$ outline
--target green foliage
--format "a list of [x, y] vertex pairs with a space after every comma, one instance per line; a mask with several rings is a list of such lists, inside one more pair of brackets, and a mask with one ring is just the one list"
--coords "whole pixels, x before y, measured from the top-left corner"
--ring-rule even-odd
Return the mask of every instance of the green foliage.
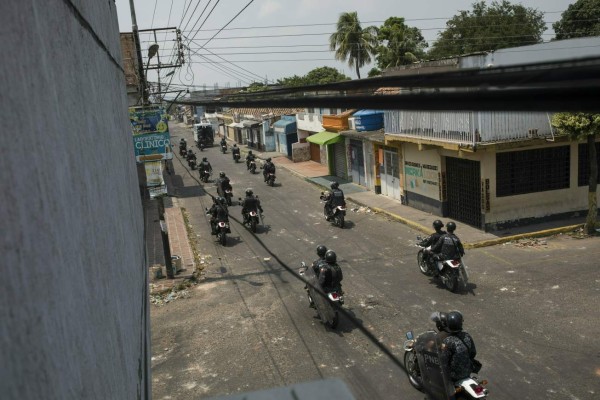
[[556, 33], [556, 39], [565, 39], [583, 37], [596, 36], [600, 35], [600, 0], [578, 0], [573, 4], [569, 5], [568, 9], [561, 14], [561, 19], [552, 25]]
[[304, 78], [296, 75], [293, 76], [280, 79], [278, 79], [277, 84], [286, 87], [294, 87], [306, 85]]
[[268, 86], [262, 83], [258, 82], [253, 82], [248, 86], [244, 92], [249, 93], [254, 92], [258, 92], [265, 91], [269, 89]]
[[304, 78], [307, 85], [318, 84], [324, 84], [350, 80], [349, 77], [341, 73], [337, 69], [330, 67], [325, 66], [311, 70]]
[[418, 28], [414, 27], [410, 27], [405, 24], [404, 18], [394, 17], [389, 17], [378, 30], [377, 39], [379, 43], [376, 53], [377, 66], [381, 69], [403, 65], [410, 64], [423, 58], [425, 53], [425, 49], [428, 45]]
[[558, 129], [562, 133], [567, 134], [576, 139], [583, 139], [589, 135], [596, 135], [600, 133], [600, 114], [582, 113], [558, 113], [553, 115], [552, 120], [552, 125]]
[[292, 87], [308, 85], [324, 84], [350, 80], [349, 77], [341, 73], [335, 68], [324, 66], [311, 70], [307, 75], [300, 77], [296, 75], [284, 78], [278, 80], [277, 84], [287, 87]]
[[377, 68], [372, 68], [368, 73], [368, 77], [376, 77], [381, 75], [381, 71]]
[[363, 29], [361, 25], [356, 12], [341, 13], [337, 23], [336, 30], [330, 37], [330, 50], [335, 51], [335, 60], [348, 61], [348, 65], [355, 68], [358, 77], [360, 80], [360, 72], [359, 68], [372, 61], [372, 57], [375, 53], [377, 44], [377, 28], [371, 26]]
[[500, 2], [494, 1], [489, 6], [483, 1], [473, 4], [473, 10], [469, 11], [463, 10], [447, 22], [447, 28], [441, 33], [428, 54], [429, 58], [441, 58], [461, 55], [475, 52], [496, 50], [506, 48], [538, 43], [542, 41], [542, 34], [546, 28], [542, 12], [531, 8], [527, 8], [519, 4], [512, 4], [506, 0]]

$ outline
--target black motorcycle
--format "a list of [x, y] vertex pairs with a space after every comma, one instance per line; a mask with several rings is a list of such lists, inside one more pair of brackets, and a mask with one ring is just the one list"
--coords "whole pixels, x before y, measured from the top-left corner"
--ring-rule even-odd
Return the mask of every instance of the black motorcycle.
[[187, 154], [187, 147], [185, 146], [181, 146], [180, 144], [179, 151], [180, 156], [185, 158]]
[[[475, 375], [455, 382], [450, 379], [449, 366], [449, 361], [443, 350], [443, 339], [449, 335], [445, 332], [438, 332], [431, 330], [418, 335], [415, 339], [412, 330], [406, 333], [407, 339], [404, 343], [404, 365], [410, 384], [415, 388], [428, 394], [430, 399], [479, 399], [486, 398], [489, 392], [485, 387], [487, 381], [478, 379]], [[432, 320], [437, 317], [433, 314]]]
[[207, 169], [206, 170], [202, 169], [200, 169], [200, 178], [202, 182], [207, 183], [209, 180], [211, 173], [211, 171]]
[[221, 150], [223, 154], [225, 154], [227, 150], [227, 144], [225, 143], [221, 143]]
[[188, 165], [193, 171], [196, 168], [197, 162], [195, 158], [193, 157], [188, 157]]
[[256, 172], [256, 162], [253, 160], [249, 162], [249, 170], [251, 174], [255, 174]]
[[434, 259], [432, 254], [425, 252], [426, 248], [421, 245], [424, 239], [417, 235], [418, 242], [416, 245], [420, 248], [417, 255], [417, 261], [420, 272], [427, 276], [438, 276], [444, 285], [452, 292], [456, 292], [460, 289], [468, 289], [469, 274], [466, 266], [461, 258], [439, 261]]
[[235, 163], [238, 163], [240, 160], [240, 154], [238, 153], [233, 153], [233, 159]]
[[[329, 211], [328, 215], [326, 209], [324, 209], [324, 213], [327, 220], [332, 222], [336, 226], [341, 227], [339, 228], [344, 228], [345, 224], [346, 208], [346, 204], [341, 204], [343, 205], [333, 206], [333, 209]], [[329, 200], [330, 193], [321, 192], [320, 200], [326, 202]]]
[[310, 306], [315, 308], [322, 322], [330, 329], [335, 329], [339, 322], [339, 315], [337, 310], [344, 302], [342, 295], [336, 291], [324, 292], [319, 284], [318, 277], [312, 267], [307, 267], [305, 263], [302, 261], [299, 274], [304, 277], [309, 284], [306, 286], [308, 299]]
[[[257, 226], [259, 223], [259, 215], [257, 211], [258, 210], [251, 210], [245, 215], [244, 216], [243, 223], [250, 228], [253, 233], [257, 233]], [[262, 219], [262, 214], [261, 217]]]

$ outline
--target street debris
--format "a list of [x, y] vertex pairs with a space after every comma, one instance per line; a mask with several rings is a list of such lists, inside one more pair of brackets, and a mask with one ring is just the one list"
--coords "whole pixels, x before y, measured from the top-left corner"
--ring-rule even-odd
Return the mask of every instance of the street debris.
[[373, 213], [373, 211], [368, 207], [360, 206], [362, 207], [357, 207], [350, 209], [354, 212], [359, 213]]
[[190, 292], [186, 289], [198, 283], [194, 281], [189, 279], [173, 287], [169, 291], [168, 289], [160, 291], [163, 285], [159, 285], [151, 283], [150, 286], [150, 303], [158, 306], [162, 306], [171, 302], [178, 299], [185, 298], [189, 298]]
[[547, 240], [545, 239], [531, 238], [528, 238], [524, 239], [519, 239], [514, 241], [508, 242], [518, 247], [534, 247], [547, 246]]

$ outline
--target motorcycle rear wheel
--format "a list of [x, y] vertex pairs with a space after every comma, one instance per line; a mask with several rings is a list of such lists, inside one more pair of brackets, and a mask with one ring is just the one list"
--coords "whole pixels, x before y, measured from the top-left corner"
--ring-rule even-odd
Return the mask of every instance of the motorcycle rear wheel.
[[447, 276], [445, 282], [446, 287], [452, 292], [454, 293], [458, 290], [459, 286], [459, 280], [458, 273], [454, 271], [450, 271]]
[[226, 245], [226, 236], [225, 232], [219, 232], [218, 234], [218, 238], [221, 245], [224, 246]]
[[339, 315], [337, 311], [336, 311], [332, 320], [325, 323], [326, 326], [331, 329], [335, 329], [337, 326], [339, 322]]
[[251, 223], [251, 229], [253, 233], [256, 233], [257, 229], [257, 224], [255, 219], [251, 219], [250, 225]]
[[344, 216], [342, 215], [336, 215], [334, 218], [337, 226], [341, 228], [344, 228], [345, 223], [344, 220]]
[[416, 354], [412, 351], [406, 351], [404, 357], [404, 363], [405, 369], [411, 385], [418, 390], [421, 391], [423, 390], [423, 386], [421, 374], [418, 365]]

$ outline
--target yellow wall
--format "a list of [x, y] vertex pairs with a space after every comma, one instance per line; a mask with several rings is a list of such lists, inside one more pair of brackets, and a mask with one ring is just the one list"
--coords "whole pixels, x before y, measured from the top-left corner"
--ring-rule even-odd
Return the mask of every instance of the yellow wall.
[[417, 144], [407, 143], [404, 146], [404, 155], [402, 169], [404, 176], [404, 189], [410, 192], [422, 195], [440, 201], [440, 180], [439, 175], [442, 170], [442, 164], [440, 154], [440, 150], [436, 149], [419, 151]]

